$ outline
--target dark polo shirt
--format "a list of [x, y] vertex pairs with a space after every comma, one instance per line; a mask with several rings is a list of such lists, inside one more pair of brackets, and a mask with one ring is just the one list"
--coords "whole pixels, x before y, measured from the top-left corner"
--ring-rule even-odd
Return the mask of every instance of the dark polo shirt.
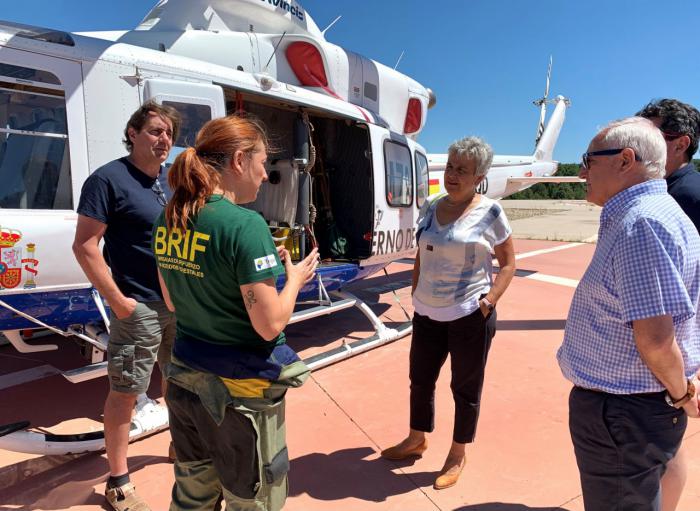
[[670, 175], [666, 179], [669, 194], [673, 197], [698, 230], [700, 233], [700, 174], [696, 169], [693, 163], [691, 162], [677, 170]]

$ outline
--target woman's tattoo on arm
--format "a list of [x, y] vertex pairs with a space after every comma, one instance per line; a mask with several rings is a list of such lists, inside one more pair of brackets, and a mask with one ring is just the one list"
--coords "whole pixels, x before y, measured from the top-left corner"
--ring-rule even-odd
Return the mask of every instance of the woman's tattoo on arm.
[[247, 309], [252, 309], [253, 304], [257, 303], [257, 301], [255, 298], [254, 293], [251, 289], [246, 293], [245, 300], [245, 304]]

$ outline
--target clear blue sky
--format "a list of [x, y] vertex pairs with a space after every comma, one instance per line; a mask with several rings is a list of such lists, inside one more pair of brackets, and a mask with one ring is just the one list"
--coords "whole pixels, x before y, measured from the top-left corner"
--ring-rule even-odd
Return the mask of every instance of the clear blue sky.
[[[611, 120], [633, 114], [652, 98], [673, 97], [700, 107], [700, 55], [697, 32], [700, 25], [700, 3], [696, 0], [661, 1], [643, 0], [452, 0], [419, 2], [415, 0], [355, 0], [351, 2], [328, 0], [300, 1], [322, 30], [338, 15], [344, 16], [326, 35], [327, 40], [393, 67], [402, 51], [406, 51], [398, 69], [435, 91], [438, 105], [429, 112], [427, 125], [419, 139], [429, 152], [443, 152], [452, 140], [472, 133], [488, 139], [498, 154], [531, 154], [539, 111], [530, 102], [543, 94], [547, 61], [551, 53], [554, 59], [551, 93], [568, 96], [572, 102], [554, 157], [563, 162], [577, 162], [597, 128]], [[73, 31], [134, 28], [156, 0], [98, 1], [94, 0], [4, 0], [0, 18]]]

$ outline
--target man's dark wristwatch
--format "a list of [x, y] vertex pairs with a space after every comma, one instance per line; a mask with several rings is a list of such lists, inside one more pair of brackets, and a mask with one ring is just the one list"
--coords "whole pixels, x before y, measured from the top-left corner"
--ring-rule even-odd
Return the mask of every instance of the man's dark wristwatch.
[[673, 399], [667, 391], [665, 397], [666, 402], [671, 406], [677, 409], [681, 408], [689, 401], [695, 396], [696, 390], [694, 385], [691, 379], [688, 379], [687, 382], [688, 385], [686, 394], [677, 400]]

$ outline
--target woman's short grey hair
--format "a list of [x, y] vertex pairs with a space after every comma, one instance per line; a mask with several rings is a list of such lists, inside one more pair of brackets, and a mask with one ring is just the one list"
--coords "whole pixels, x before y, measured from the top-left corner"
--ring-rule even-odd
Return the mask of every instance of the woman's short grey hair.
[[632, 148], [636, 156], [642, 161], [646, 168], [646, 174], [649, 179], [659, 179], [665, 177], [666, 153], [666, 143], [660, 131], [650, 120], [640, 117], [630, 117], [612, 122], [602, 129], [599, 133], [601, 142], [605, 149]]
[[493, 159], [493, 151], [490, 145], [483, 140], [477, 137], [465, 137], [451, 144], [448, 150], [448, 156], [456, 156], [459, 158], [465, 157], [476, 162], [476, 176], [485, 176], [488, 172]]

